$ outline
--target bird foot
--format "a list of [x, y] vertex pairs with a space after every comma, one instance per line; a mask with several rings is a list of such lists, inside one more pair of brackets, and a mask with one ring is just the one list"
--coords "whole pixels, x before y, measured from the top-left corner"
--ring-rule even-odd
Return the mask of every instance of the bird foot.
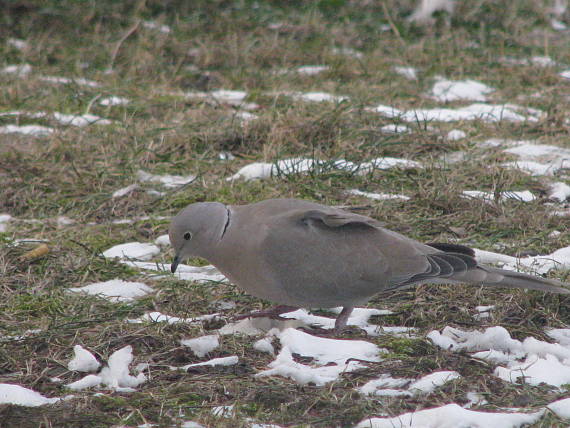
[[265, 310], [250, 312], [250, 313], [237, 316], [233, 319], [240, 320], [248, 318], [268, 318], [278, 320], [288, 320], [292, 318], [281, 317], [282, 314], [294, 311], [299, 308], [285, 305], [278, 305]]

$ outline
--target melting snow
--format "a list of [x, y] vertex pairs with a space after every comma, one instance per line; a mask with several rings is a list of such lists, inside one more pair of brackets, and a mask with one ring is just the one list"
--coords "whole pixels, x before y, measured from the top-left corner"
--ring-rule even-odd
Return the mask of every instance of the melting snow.
[[0, 233], [3, 232], [5, 232], [7, 228], [7, 224], [12, 218], [12, 216], [8, 214], [0, 214]]
[[387, 124], [389, 125], [382, 126], [380, 129], [381, 132], [387, 134], [397, 134], [408, 133], [411, 131], [409, 127], [403, 125], [393, 124]]
[[21, 39], [13, 38], [8, 38], [7, 41], [7, 45], [15, 48], [19, 50], [24, 50], [28, 48], [30, 44], [26, 41]]
[[140, 372], [136, 377], [129, 374], [129, 366], [132, 362], [133, 358], [132, 349], [130, 345], [122, 348], [111, 355], [108, 360], [108, 365], [103, 368], [98, 375], [88, 375], [80, 380], [66, 385], [68, 389], [76, 390], [80, 390], [96, 386], [102, 385], [115, 390], [123, 392], [132, 392], [139, 385], [147, 380], [146, 376]]
[[140, 170], [137, 173], [137, 179], [142, 182], [154, 182], [162, 184], [166, 187], [173, 188], [181, 186], [189, 183], [195, 180], [197, 176], [191, 175], [187, 176], [169, 175], [156, 175]]
[[[527, 190], [523, 191], [511, 191], [499, 192], [498, 198], [501, 202], [509, 199], [513, 199], [522, 202], [529, 202], [533, 201], [537, 199], [530, 191]], [[493, 192], [479, 191], [463, 191], [462, 193], [465, 197], [482, 199], [486, 202], [492, 202], [495, 200], [495, 196]]]
[[545, 274], [554, 269], [566, 269], [570, 268], [570, 246], [561, 248], [548, 255], [538, 256], [531, 256], [522, 258], [518, 258], [510, 256], [482, 250], [474, 249], [477, 261], [481, 263], [496, 264], [500, 264], [502, 268], [510, 270], [517, 270], [522, 267], [537, 273], [538, 274]]
[[231, 356], [229, 357], [225, 357], [212, 359], [205, 362], [190, 364], [183, 366], [178, 367], [172, 366], [169, 368], [172, 370], [180, 370], [187, 371], [189, 368], [200, 367], [228, 366], [237, 364], [239, 362], [239, 358], [236, 356]]
[[12, 384], [0, 383], [0, 404], [10, 404], [29, 407], [36, 407], [48, 404], [52, 404], [58, 402], [61, 398], [48, 398], [33, 390], [17, 385]]
[[[224, 275], [219, 272], [213, 265], [201, 266], [192, 266], [181, 264], [179, 264], [177, 270], [174, 274], [178, 279], [182, 280], [199, 282], [216, 281], [216, 282], [227, 281]], [[127, 260], [123, 260], [122, 263], [141, 269], [158, 271], [163, 273], [170, 277], [170, 264], [155, 263], [149, 262], [139, 262]]]
[[70, 371], [91, 372], [95, 372], [100, 366], [99, 362], [92, 353], [87, 350], [80, 345], [74, 345], [74, 356], [72, 360], [70, 360], [67, 366]]
[[394, 66], [393, 69], [396, 73], [410, 80], [417, 80], [417, 69], [412, 67], [396, 66]]
[[386, 117], [395, 118], [408, 122], [423, 122], [427, 121], [446, 122], [473, 120], [482, 120], [488, 122], [498, 122], [503, 120], [516, 122], [529, 121], [535, 122], [545, 115], [543, 112], [536, 109], [526, 108], [512, 104], [494, 105], [481, 103], [477, 103], [469, 106], [455, 109], [445, 108], [423, 109], [414, 109], [406, 111], [402, 111], [390, 106], [380, 105], [371, 109], [373, 111], [381, 114]]
[[155, 239], [154, 243], [160, 247], [169, 247], [170, 245], [170, 241], [168, 233], [163, 235], [161, 235]]
[[549, 404], [547, 408], [554, 412], [558, 417], [565, 419], [570, 419], [570, 398], [566, 398], [554, 402]]
[[335, 95], [323, 92], [311, 92], [305, 93], [296, 92], [292, 93], [286, 94], [292, 97], [303, 101], [316, 102], [334, 102], [339, 103], [348, 100], [349, 98], [345, 96]]
[[325, 71], [329, 70], [330, 66], [318, 65], [308, 65], [304, 66], [301, 66], [296, 69], [297, 73], [307, 75], [315, 75]]
[[136, 183], [130, 185], [123, 188], [117, 190], [112, 194], [112, 198], [118, 198], [126, 195], [130, 193], [139, 187], [140, 186]]
[[486, 427], [516, 428], [538, 421], [544, 413], [544, 410], [533, 413], [513, 413], [483, 412], [468, 410], [454, 403], [439, 407], [402, 414], [398, 416], [390, 418], [368, 418], [361, 421], [355, 428], [401, 428], [405, 427], [430, 428]]
[[55, 76], [39, 76], [39, 80], [50, 83], [61, 84], [73, 84], [90, 87], [96, 88], [101, 86], [101, 84], [97, 82], [90, 80], [82, 78], [70, 78]]
[[159, 32], [164, 34], [168, 34], [171, 32], [171, 28], [167, 25], [161, 24], [159, 24], [154, 21], [142, 21], [141, 24], [143, 27], [148, 29], [155, 30]]
[[217, 318], [220, 314], [211, 314], [199, 316], [198, 317], [182, 318], [166, 315], [159, 312], [150, 312], [136, 319], [129, 319], [128, 322], [136, 324], [146, 322], [165, 322], [169, 324], [188, 323], [192, 323], [212, 320]]
[[464, 131], [455, 129], [450, 131], [449, 131], [446, 138], [450, 141], [454, 141], [462, 139], [466, 137], [467, 135]]
[[190, 339], [185, 339], [180, 341], [181, 344], [190, 348], [194, 353], [197, 357], [201, 358], [219, 346], [219, 341], [217, 335], [208, 335]]
[[561, 182], [557, 182], [549, 184], [548, 197], [551, 199], [557, 200], [559, 202], [563, 202], [570, 197], [570, 187], [568, 184]]
[[317, 172], [332, 170], [342, 170], [362, 175], [370, 172], [375, 169], [388, 169], [397, 167], [402, 168], [421, 168], [421, 164], [415, 161], [389, 157], [377, 158], [369, 162], [364, 162], [360, 164], [356, 164], [347, 160], [327, 161], [316, 160], [305, 158], [293, 158], [280, 160], [275, 163], [262, 163], [258, 162], [247, 165], [243, 167], [235, 174], [226, 180], [231, 181], [242, 178], [246, 180], [259, 179], [265, 179], [273, 176], [306, 173], [310, 171]]
[[[350, 359], [362, 360], [374, 362], [380, 361], [379, 355], [382, 351], [376, 345], [364, 341], [340, 340], [318, 337], [290, 328], [280, 331], [274, 331], [281, 343], [282, 348], [274, 361], [269, 364], [269, 369], [258, 373], [255, 377], [261, 377], [277, 375], [292, 379], [298, 383], [304, 385], [311, 383], [320, 386], [337, 379], [341, 373], [353, 371], [365, 366], [359, 361], [355, 361]], [[293, 353], [306, 357], [312, 358], [312, 365], [307, 365], [295, 362], [293, 358]]]
[[220, 103], [224, 103], [232, 105], [241, 105], [244, 101], [247, 96], [247, 92], [243, 91], [231, 90], [227, 90], [221, 89], [216, 91], [206, 92], [191, 92], [184, 94], [189, 98], [210, 98]]
[[[436, 371], [421, 378], [415, 381], [408, 378], [393, 378], [389, 375], [385, 374], [378, 378], [370, 381], [358, 389], [362, 393], [366, 395], [387, 396], [410, 396], [424, 393], [428, 394], [432, 392], [437, 388], [448, 382], [461, 377], [456, 371]], [[405, 390], [399, 389], [405, 386], [409, 386]]]
[[272, 355], [276, 354], [274, 348], [272, 344], [271, 338], [266, 337], [258, 340], [253, 344], [253, 349], [254, 349], [258, 351], [268, 353]]
[[111, 97], [106, 97], [100, 100], [99, 104], [103, 106], [110, 106], [125, 105], [131, 102], [127, 99], [122, 97], [114, 96], [109, 96]]
[[84, 293], [99, 296], [114, 302], [129, 302], [144, 296], [153, 291], [151, 287], [143, 283], [137, 282], [130, 282], [119, 279], [114, 279], [104, 282], [94, 283], [81, 287], [68, 288], [67, 291], [75, 293]]
[[132, 242], [121, 244], [112, 247], [103, 252], [103, 256], [107, 258], [133, 259], [145, 261], [160, 253], [160, 249], [156, 245], [148, 243]]
[[4, 74], [11, 74], [15, 75], [19, 77], [23, 77], [27, 75], [32, 72], [32, 67], [28, 64], [19, 64], [17, 65], [9, 65], [3, 68], [0, 72]]
[[518, 156], [520, 160], [503, 165], [522, 169], [534, 175], [551, 175], [561, 168], [566, 168], [570, 167], [570, 149], [566, 149], [561, 147], [550, 145], [534, 144], [526, 142], [523, 142], [513, 147], [505, 149], [504, 152]]
[[0, 113], [0, 116], [27, 116], [31, 118], [38, 118], [51, 119], [61, 124], [81, 127], [93, 124], [107, 125], [112, 123], [111, 121], [92, 114], [76, 115], [72, 115], [55, 112], [50, 113], [46, 112], [11, 111]]
[[399, 194], [395, 194], [375, 193], [361, 191], [357, 189], [351, 189], [346, 192], [352, 195], [366, 197], [375, 200], [393, 200], [391, 199], [409, 200], [410, 197], [403, 195]]
[[570, 70], [566, 70], [562, 72], [559, 75], [564, 78], [566, 79], [570, 79]]
[[460, 100], [481, 101], [483, 102], [487, 100], [486, 94], [487, 95], [494, 91], [494, 89], [482, 83], [473, 80], [453, 81], [440, 78], [434, 85], [431, 91], [431, 96], [435, 99], [441, 102], [447, 102]]
[[213, 416], [217, 417], [230, 418], [233, 416], [234, 410], [234, 405], [231, 405], [227, 406], [217, 406], [212, 408], [211, 412]]
[[522, 377], [527, 384], [538, 385], [543, 382], [558, 388], [570, 382], [570, 348], [557, 343], [553, 344], [528, 337], [523, 341], [512, 339], [508, 331], [501, 326], [487, 328], [484, 332], [474, 331], [464, 331], [450, 327], [445, 327], [441, 333], [435, 329], [426, 336], [436, 345], [447, 350], [474, 352], [473, 357], [488, 360], [489, 362], [503, 365], [496, 368], [494, 374], [501, 379], [511, 382], [516, 382]]

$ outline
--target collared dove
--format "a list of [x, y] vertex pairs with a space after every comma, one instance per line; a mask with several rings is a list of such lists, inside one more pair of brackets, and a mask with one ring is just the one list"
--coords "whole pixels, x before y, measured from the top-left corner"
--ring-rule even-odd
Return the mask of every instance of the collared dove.
[[354, 306], [364, 304], [375, 294], [423, 283], [471, 283], [500, 287], [523, 288], [566, 294], [570, 294], [564, 283], [540, 277], [479, 265], [475, 259], [473, 249], [453, 244], [424, 244], [382, 227], [379, 222], [369, 217], [303, 200], [291, 199], [271, 199], [257, 203], [239, 206], [228, 206], [215, 202], [195, 203], [187, 206], [173, 219], [169, 229], [169, 237], [176, 254], [170, 269], [174, 272], [180, 262], [190, 257], [203, 257], [219, 269], [229, 280], [254, 296], [280, 304], [272, 314], [277, 315], [299, 307], [321, 308], [344, 307], [335, 324], [335, 331], [343, 329]]

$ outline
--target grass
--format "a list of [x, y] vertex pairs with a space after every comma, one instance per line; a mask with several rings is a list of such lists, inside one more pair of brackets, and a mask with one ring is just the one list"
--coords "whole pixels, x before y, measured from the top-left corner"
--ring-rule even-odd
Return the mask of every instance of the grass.
[[[378, 318], [378, 324], [417, 327], [420, 339], [367, 338], [390, 352], [387, 359], [322, 388], [302, 386], [281, 378], [253, 378], [272, 358], [253, 349], [250, 337], [226, 337], [211, 357], [240, 356], [239, 366], [185, 373], [171, 371], [166, 367], [200, 361], [179, 344], [179, 339], [205, 334], [220, 325], [129, 324], [124, 321], [154, 310], [177, 316], [193, 316], [216, 311], [220, 300], [236, 301], [236, 308], [224, 312], [228, 317], [267, 305], [230, 285], [148, 280], [141, 272], [101, 258], [101, 252], [115, 244], [132, 241], [148, 242], [167, 231], [169, 217], [190, 202], [211, 200], [239, 204], [275, 197], [299, 197], [328, 204], [353, 206], [399, 232], [424, 241], [451, 241], [512, 254], [527, 252], [547, 253], [570, 244], [567, 219], [548, 215], [551, 207], [544, 205], [547, 182], [500, 166], [509, 157], [498, 150], [476, 148], [475, 143], [489, 138], [534, 139], [568, 148], [566, 118], [570, 109], [567, 85], [556, 74], [557, 68], [506, 65], [498, 58], [548, 55], [562, 64], [570, 64], [566, 34], [550, 30], [543, 2], [460, 2], [455, 15], [424, 28], [406, 22], [414, 2], [356, 2], [324, 0], [317, 2], [236, 1], [102, 2], [13, 1], [0, 18], [0, 50], [4, 64], [31, 63], [34, 72], [24, 78], [0, 74], [0, 110], [55, 111], [73, 114], [91, 113], [113, 120], [112, 126], [94, 125], [83, 128], [61, 126], [46, 139], [0, 133], [0, 210], [15, 217], [0, 239], [0, 381], [27, 386], [50, 397], [68, 394], [62, 385], [49, 380], [59, 376], [66, 384], [78, 378], [66, 369], [74, 344], [82, 344], [104, 359], [123, 345], [132, 344], [136, 361], [151, 363], [151, 379], [132, 394], [79, 392], [72, 401], [36, 408], [0, 405], [0, 425], [40, 427], [139, 425], [147, 422], [169, 427], [191, 419], [213, 427], [249, 426], [248, 417], [259, 422], [317, 427], [350, 426], [367, 416], [385, 413], [392, 415], [451, 402], [466, 403], [466, 392], [479, 390], [489, 403], [478, 407], [484, 411], [516, 406], [534, 409], [565, 395], [550, 388], [508, 384], [492, 376], [493, 367], [468, 355], [442, 351], [423, 338], [425, 333], [448, 325], [477, 329], [502, 324], [517, 338], [532, 336], [545, 340], [544, 327], [566, 327], [570, 321], [567, 298], [531, 292], [487, 290], [464, 286], [425, 286], [372, 299], [369, 306], [394, 309], [395, 315]], [[424, 96], [436, 75], [480, 80], [496, 88], [492, 100], [526, 105], [547, 111], [547, 119], [526, 123], [410, 124], [411, 134], [385, 135], [379, 127], [398, 122], [365, 110], [369, 106], [385, 104], [401, 108], [438, 105]], [[225, 179], [247, 163], [295, 156], [364, 161], [379, 156], [404, 157], [424, 162], [426, 169], [379, 171], [363, 176], [334, 171], [318, 175], [298, 175], [259, 181], [229, 183]], [[437, 369], [457, 370], [463, 377], [426, 396], [377, 400], [360, 396], [354, 389], [382, 373], [414, 378]], [[65, 289], [114, 278], [144, 280], [158, 292], [133, 304], [118, 304], [66, 293]], [[138, 169], [158, 173], [198, 175], [196, 182], [158, 198], [146, 192], [158, 186], [144, 183], [128, 197], [111, 199], [113, 191], [133, 183]], [[247, 90], [247, 101], [259, 104], [259, 119], [242, 126], [231, 106], [183, 97], [183, 92], [221, 89]], [[530, 189], [543, 199], [530, 203], [483, 203], [460, 198], [460, 191], [468, 189], [496, 191]], [[323, 91], [351, 97], [344, 103], [301, 103], [288, 96], [270, 95], [279, 91]], [[349, 188], [411, 195], [410, 202], [372, 201], [343, 193]], [[36, 244], [14, 245], [13, 238], [46, 239], [51, 250], [44, 257], [27, 262], [20, 257]], [[40, 75], [82, 77], [100, 82], [102, 87], [47, 84]], [[323, 63], [331, 68], [315, 77], [278, 72], [283, 69]], [[395, 64], [419, 68], [418, 81], [408, 80], [392, 71]], [[473, 320], [475, 305], [496, 304], [491, 320]], [[104, 108], [97, 100], [108, 95], [126, 96], [131, 104]], [[236, 404], [233, 418], [215, 418], [210, 412], [214, 406]], [[468, 134], [468, 139], [451, 142], [441, 138], [457, 126]], [[168, 35], [142, 26], [147, 19], [171, 26]], [[534, 426], [565, 426], [564, 422], [550, 413]], [[11, 36], [28, 40], [29, 48], [20, 51], [5, 42]], [[461, 151], [467, 155], [458, 163], [440, 163], [439, 158]], [[20, 118], [16, 123], [54, 125], [49, 119]], [[359, 50], [361, 58], [335, 53], [340, 46]], [[2, 338], [40, 328], [40, 332], [16, 341]], [[219, 151], [230, 151], [237, 159], [220, 162]], [[59, 215], [74, 219], [72, 225], [58, 226]], [[122, 218], [138, 218], [130, 225], [112, 223]], [[0, 126], [15, 123], [13, 118], [0, 117]], [[393, 26], [391, 31], [380, 30], [383, 23]], [[553, 274], [563, 280], [569, 272]], [[354, 331], [345, 337], [363, 337]], [[554, 229], [563, 233], [552, 239]]]

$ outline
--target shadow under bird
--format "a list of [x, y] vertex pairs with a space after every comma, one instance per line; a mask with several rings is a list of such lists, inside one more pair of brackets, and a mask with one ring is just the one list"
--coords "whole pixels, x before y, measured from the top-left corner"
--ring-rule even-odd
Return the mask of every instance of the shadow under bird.
[[248, 205], [228, 206], [214, 201], [190, 204], [174, 217], [169, 228], [169, 237], [176, 254], [171, 267], [173, 274], [181, 261], [191, 257], [205, 258], [216, 267], [233, 283], [252, 295], [282, 305], [258, 314], [277, 316], [300, 307], [309, 308], [321, 308], [344, 307], [335, 323], [335, 332], [343, 329], [353, 308], [366, 302], [375, 294], [408, 287], [423, 283], [470, 283], [493, 287], [523, 288], [570, 295], [570, 285], [558, 281], [478, 264], [470, 247], [452, 244], [425, 244], [384, 228], [379, 222], [369, 217], [303, 200], [293, 199], [272, 199]]

